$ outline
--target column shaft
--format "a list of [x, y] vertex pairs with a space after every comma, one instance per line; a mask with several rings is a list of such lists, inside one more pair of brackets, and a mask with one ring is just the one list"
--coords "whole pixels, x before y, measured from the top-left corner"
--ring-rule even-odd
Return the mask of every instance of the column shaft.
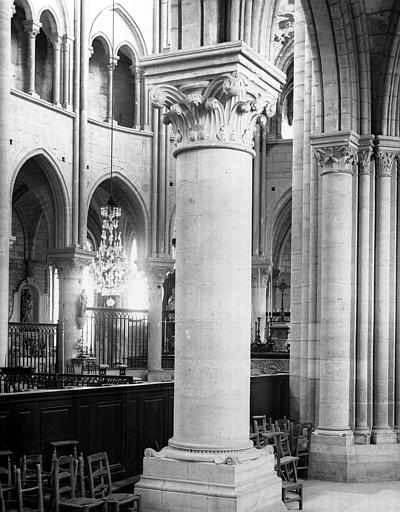
[[11, 39], [10, 6], [10, 2], [0, 2], [0, 46], [2, 49], [2, 63], [0, 67], [0, 168], [2, 171], [2, 178], [0, 186], [0, 366], [4, 366], [6, 362], [7, 349], [8, 345], [8, 311], [9, 267], [10, 215], [11, 209], [9, 189], [9, 181], [11, 173], [8, 156], [10, 149], [9, 143], [10, 137], [10, 73], [11, 51]]
[[58, 36], [54, 36], [52, 41], [53, 49], [53, 104], [60, 107], [60, 75], [61, 71], [60, 64], [61, 60], [60, 59], [60, 44]]
[[163, 295], [162, 290], [162, 283], [150, 278], [148, 280], [149, 285], [148, 289], [149, 311], [149, 315], [148, 319], [149, 325], [148, 356], [148, 371], [162, 371], [162, 299]]
[[113, 63], [107, 65], [107, 75], [108, 79], [107, 86], [108, 84], [107, 105], [107, 112], [105, 121], [107, 122], [111, 122], [113, 114], [113, 77], [115, 66]]
[[390, 233], [391, 215], [390, 211], [391, 193], [391, 181], [390, 172], [378, 172], [376, 183], [376, 223], [375, 246], [375, 304], [374, 353], [374, 388], [373, 437], [376, 442], [376, 432], [389, 430], [388, 406], [389, 398], [388, 382], [389, 368], [389, 297], [390, 275]]
[[358, 273], [357, 314], [356, 357], [356, 408], [355, 431], [355, 441], [360, 444], [368, 443], [370, 430], [368, 424], [368, 357], [369, 335], [369, 317], [370, 255], [370, 219], [371, 199], [370, 164], [371, 152], [369, 148], [359, 153], [359, 169], [358, 222]]
[[36, 45], [35, 47], [36, 40], [36, 36], [38, 35], [41, 25], [35, 23], [31, 20], [27, 20], [23, 22], [28, 38], [28, 88], [27, 93], [31, 95], [36, 95], [35, 90], [35, 61]]
[[176, 285], [176, 326], [174, 416], [174, 436], [170, 442], [171, 446], [206, 450], [221, 449], [231, 450], [248, 448], [249, 410], [249, 346], [251, 261], [250, 257], [251, 229], [251, 156], [248, 152], [215, 148], [207, 148], [183, 152], [177, 156], [176, 273], [179, 278]]
[[290, 404], [291, 414], [297, 419], [300, 414], [300, 375], [301, 353], [301, 316], [302, 294], [302, 249], [303, 183], [303, 156], [304, 140], [303, 136], [304, 124], [304, 50], [305, 24], [299, 3], [297, 3], [296, 12], [296, 21], [294, 51], [295, 52], [294, 67], [295, 84], [294, 95], [293, 151], [292, 190], [292, 230], [291, 253], [291, 302], [290, 349]]
[[134, 124], [136, 129], [141, 129], [141, 71], [136, 66], [134, 71], [135, 91], [135, 119]]
[[67, 36], [64, 36], [63, 41], [63, 64], [62, 73], [63, 91], [63, 95], [62, 102], [63, 108], [68, 109], [70, 106], [70, 86], [69, 88], [70, 82], [70, 45]]

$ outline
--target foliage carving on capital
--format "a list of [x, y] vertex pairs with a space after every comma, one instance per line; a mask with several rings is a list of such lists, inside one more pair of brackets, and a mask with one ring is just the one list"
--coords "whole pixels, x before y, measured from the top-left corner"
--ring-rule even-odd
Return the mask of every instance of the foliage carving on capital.
[[163, 116], [163, 123], [172, 125], [176, 131], [175, 144], [200, 142], [204, 141], [213, 142], [229, 142], [254, 147], [253, 136], [257, 123], [265, 124], [267, 117], [275, 114], [276, 98], [271, 93], [259, 94], [246, 81], [240, 74], [235, 72], [218, 77], [207, 83], [193, 84], [192, 90], [186, 85], [180, 88], [170, 85], [158, 86], [153, 89], [151, 95], [152, 104], [159, 109], [166, 107], [167, 111]]
[[352, 174], [354, 169], [354, 165], [357, 161], [358, 156], [356, 147], [348, 145], [334, 145], [320, 148], [314, 148], [313, 153], [318, 162], [318, 164], [322, 170], [321, 174], [336, 173], [343, 173]]
[[387, 177], [392, 177], [392, 168], [397, 156], [397, 153], [393, 151], [380, 150], [376, 148], [375, 152], [376, 170], [376, 178]]
[[367, 149], [360, 149], [358, 153], [359, 173], [361, 175], [371, 175], [372, 170], [371, 167], [371, 160], [373, 153], [372, 147], [368, 147]]
[[42, 25], [43, 24], [35, 22], [32, 20], [24, 20], [23, 23], [24, 29], [28, 36], [29, 37], [36, 38], [40, 31], [40, 29]]
[[48, 263], [56, 268], [58, 272], [58, 276], [60, 280], [77, 279], [81, 279], [85, 268], [93, 261], [94, 252], [88, 251], [75, 251], [72, 249], [60, 250], [56, 250], [48, 251], [47, 258]]

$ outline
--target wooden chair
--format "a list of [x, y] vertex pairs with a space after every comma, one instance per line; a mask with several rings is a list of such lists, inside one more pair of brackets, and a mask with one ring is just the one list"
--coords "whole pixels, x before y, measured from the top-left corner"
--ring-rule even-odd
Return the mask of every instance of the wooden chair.
[[[1, 512], [44, 512], [42, 484], [41, 477], [41, 468], [39, 464], [36, 465], [36, 478], [24, 483], [21, 477], [21, 469], [14, 466], [15, 485], [11, 486], [2, 486], [0, 482], [0, 490]], [[14, 494], [11, 498], [10, 493]]]
[[306, 479], [308, 478], [309, 458], [311, 442], [311, 438], [313, 426], [311, 422], [301, 422], [299, 423], [294, 423], [292, 428], [293, 430], [293, 454], [299, 458], [297, 466], [297, 471], [302, 473], [300, 475]]
[[122, 507], [130, 512], [136, 511], [140, 511], [140, 496], [132, 493], [113, 493], [110, 469], [107, 453], [104, 452], [103, 452], [87, 456], [88, 468], [88, 472], [90, 495], [94, 498], [101, 498], [105, 499], [110, 510], [118, 512]]
[[276, 450], [277, 468], [278, 476], [280, 476], [282, 480], [282, 500], [285, 504], [290, 502], [297, 501], [299, 502], [299, 509], [302, 510], [303, 504], [303, 484], [298, 481], [297, 470], [298, 457], [290, 455], [290, 445], [288, 441], [288, 434], [285, 432], [276, 432], [279, 434], [276, 438]]
[[0, 481], [5, 485], [10, 486], [12, 482], [11, 458], [13, 452], [9, 450], [2, 450], [0, 453], [0, 461], [1, 459], [0, 468]]
[[83, 476], [83, 467], [78, 467], [82, 464], [71, 455], [60, 457], [54, 461], [53, 476], [53, 511], [60, 512], [64, 510], [81, 510], [85, 512], [94, 509], [100, 510], [106, 512], [107, 505], [105, 500], [92, 498], [85, 496], [84, 480], [82, 476], [79, 495], [78, 497], [77, 487], [78, 473]]

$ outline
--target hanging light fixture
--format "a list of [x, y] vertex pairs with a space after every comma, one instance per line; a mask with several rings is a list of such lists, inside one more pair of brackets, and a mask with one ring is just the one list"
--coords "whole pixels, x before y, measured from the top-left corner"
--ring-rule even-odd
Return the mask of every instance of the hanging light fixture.
[[[119, 220], [122, 212], [121, 207], [115, 203], [112, 193], [114, 132], [113, 133], [114, 121], [114, 96], [112, 87], [110, 91], [111, 97], [111, 117], [110, 122], [111, 126], [110, 135], [110, 196], [106, 206], [101, 206], [100, 211], [102, 218], [102, 227], [101, 242], [91, 267], [94, 277], [96, 290], [103, 296], [108, 298], [106, 301], [107, 306], [111, 307], [115, 305], [115, 301], [114, 297], [120, 295], [125, 287], [127, 270], [127, 261], [126, 256], [121, 239], [121, 233], [118, 229]], [[115, 16], [113, 0], [112, 15], [112, 61], [114, 58]]]

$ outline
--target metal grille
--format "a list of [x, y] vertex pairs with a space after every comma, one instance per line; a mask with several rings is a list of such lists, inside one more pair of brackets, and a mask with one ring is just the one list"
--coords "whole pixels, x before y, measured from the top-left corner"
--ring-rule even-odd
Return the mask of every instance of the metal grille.
[[175, 310], [163, 310], [162, 331], [162, 367], [165, 369], [174, 369], [174, 356], [175, 334]]
[[115, 367], [120, 364], [124, 364], [131, 368], [147, 368], [148, 341], [148, 310], [137, 310], [106, 308], [87, 308], [86, 315], [87, 313], [86, 334], [85, 339], [91, 355], [94, 355], [100, 364], [106, 364], [110, 367]]
[[39, 372], [54, 372], [56, 369], [56, 355], [58, 328], [58, 324], [41, 324], [19, 323], [8, 323], [8, 359], [5, 363], [5, 366], [14, 367], [33, 367]]

